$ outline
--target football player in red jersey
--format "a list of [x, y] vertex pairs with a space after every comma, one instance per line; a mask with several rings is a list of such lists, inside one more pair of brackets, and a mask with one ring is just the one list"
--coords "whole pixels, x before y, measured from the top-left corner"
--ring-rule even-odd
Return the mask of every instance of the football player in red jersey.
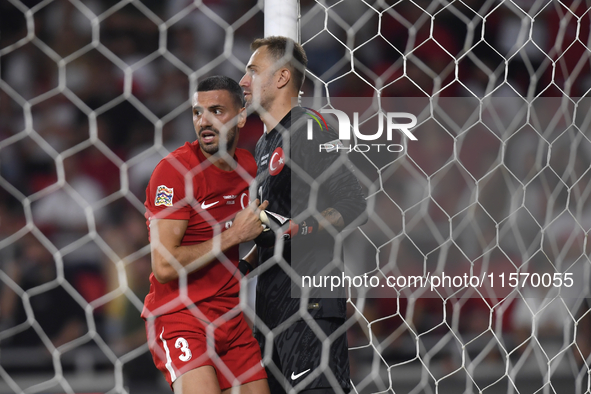
[[254, 239], [263, 231], [258, 214], [267, 207], [268, 202], [249, 204], [249, 184], [256, 175], [256, 164], [250, 152], [236, 148], [240, 128], [244, 126], [246, 119], [242, 91], [238, 83], [224, 76], [214, 76], [200, 82], [192, 100], [193, 121], [198, 140], [174, 150], [155, 167], [146, 191], [146, 209], [152, 254], [151, 289], [145, 300], [142, 316], [146, 321], [149, 346], [156, 366], [162, 371], [175, 393], [222, 393], [231, 391], [233, 386], [240, 386], [240, 393], [269, 393], [265, 371], [262, 367], [260, 349], [239, 307], [239, 244]]

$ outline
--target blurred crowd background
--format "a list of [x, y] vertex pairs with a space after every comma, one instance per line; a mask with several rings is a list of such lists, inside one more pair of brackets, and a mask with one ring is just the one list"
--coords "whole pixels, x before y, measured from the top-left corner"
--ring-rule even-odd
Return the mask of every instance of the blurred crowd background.
[[[466, 131], [461, 124], [434, 118], [415, 129], [419, 142], [396, 156], [351, 154], [368, 192], [374, 214], [346, 249], [347, 269], [356, 274], [381, 268], [383, 275], [420, 272], [444, 267], [445, 272], [465, 272], [471, 266], [510, 272], [523, 265], [539, 272], [573, 272], [579, 280], [568, 295], [550, 302], [535, 287], [502, 301], [491, 294], [459, 300], [434, 298], [399, 299], [379, 294], [366, 300], [360, 310], [353, 301], [349, 310], [359, 321], [349, 329], [353, 380], [369, 391], [389, 386], [380, 376], [369, 376], [377, 352], [381, 353], [380, 369], [399, 363], [424, 368], [424, 359], [442, 362], [433, 371], [436, 380], [461, 366], [461, 348], [454, 338], [471, 341], [470, 356], [493, 362], [516, 362], [523, 357], [559, 357], [567, 363], [572, 382], [588, 365], [591, 348], [588, 294], [589, 260], [591, 138], [586, 117], [589, 105], [582, 98], [578, 118], [572, 119], [574, 103], [560, 99], [586, 97], [591, 86], [590, 57], [590, 18], [586, 3], [522, 0], [513, 3], [466, 1], [445, 7], [436, 1], [401, 2], [377, 17], [394, 2], [365, 2], [354, 0], [320, 2], [301, 0], [301, 39], [310, 61], [303, 96], [360, 97], [437, 97], [464, 99], [467, 107], [486, 96], [499, 98], [504, 114], [483, 113], [482, 122]], [[144, 0], [125, 5], [116, 0], [52, 1], [23, 0], [18, 7], [6, 0], [0, 3], [0, 366], [10, 374], [55, 371], [48, 343], [59, 348], [65, 372], [113, 371], [113, 358], [130, 355], [123, 365], [125, 384], [133, 392], [149, 392], [160, 379], [146, 350], [129, 353], [145, 344], [145, 333], [138, 309], [149, 289], [150, 257], [143, 208], [146, 184], [156, 163], [170, 151], [195, 138], [188, 100], [199, 78], [220, 73], [239, 80], [250, 55], [249, 42], [263, 35], [264, 15], [256, 1], [205, 0], [196, 8], [190, 0]], [[240, 135], [240, 146], [253, 151], [264, 126], [252, 115]], [[518, 111], [524, 99], [538, 98], [539, 125]], [[105, 17], [94, 19], [80, 11], [81, 4], [97, 16], [111, 10]], [[34, 9], [29, 25], [22, 9]]]

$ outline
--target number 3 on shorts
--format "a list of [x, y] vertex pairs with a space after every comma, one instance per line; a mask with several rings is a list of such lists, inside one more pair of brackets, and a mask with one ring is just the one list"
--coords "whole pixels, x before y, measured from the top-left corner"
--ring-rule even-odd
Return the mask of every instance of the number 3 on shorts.
[[192, 358], [192, 354], [187, 341], [184, 338], [180, 337], [176, 340], [175, 345], [175, 347], [183, 352], [183, 354], [179, 356], [179, 359], [184, 362], [188, 361]]

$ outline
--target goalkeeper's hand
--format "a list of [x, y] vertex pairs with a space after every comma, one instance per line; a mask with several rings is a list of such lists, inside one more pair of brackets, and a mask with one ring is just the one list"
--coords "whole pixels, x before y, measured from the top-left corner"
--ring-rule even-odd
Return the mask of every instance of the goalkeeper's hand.
[[247, 242], [256, 238], [262, 230], [260, 219], [260, 213], [268, 206], [269, 202], [265, 201], [259, 205], [259, 200], [257, 199], [241, 211], [239, 211], [231, 222], [226, 224], [228, 232], [232, 232], [236, 240], [235, 244]]
[[260, 219], [264, 227], [262, 233], [254, 240], [257, 245], [263, 247], [273, 247], [275, 244], [277, 232], [281, 234], [281, 238], [285, 241], [297, 236], [307, 236], [318, 231], [318, 221], [312, 216], [299, 224], [290, 219], [273, 212], [266, 210], [262, 210], [260, 213]]

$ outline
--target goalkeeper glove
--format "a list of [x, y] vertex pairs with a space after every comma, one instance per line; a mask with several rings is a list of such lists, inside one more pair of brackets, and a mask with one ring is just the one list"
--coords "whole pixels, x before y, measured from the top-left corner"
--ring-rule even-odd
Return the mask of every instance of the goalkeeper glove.
[[281, 238], [284, 240], [289, 240], [296, 236], [306, 236], [318, 231], [318, 221], [312, 216], [300, 223], [296, 223], [289, 218], [284, 217], [276, 213], [266, 210], [260, 212], [260, 219], [264, 226], [265, 227], [262, 233], [254, 240], [257, 245], [263, 247], [273, 247], [275, 244], [276, 236], [276, 232], [281, 233]]

